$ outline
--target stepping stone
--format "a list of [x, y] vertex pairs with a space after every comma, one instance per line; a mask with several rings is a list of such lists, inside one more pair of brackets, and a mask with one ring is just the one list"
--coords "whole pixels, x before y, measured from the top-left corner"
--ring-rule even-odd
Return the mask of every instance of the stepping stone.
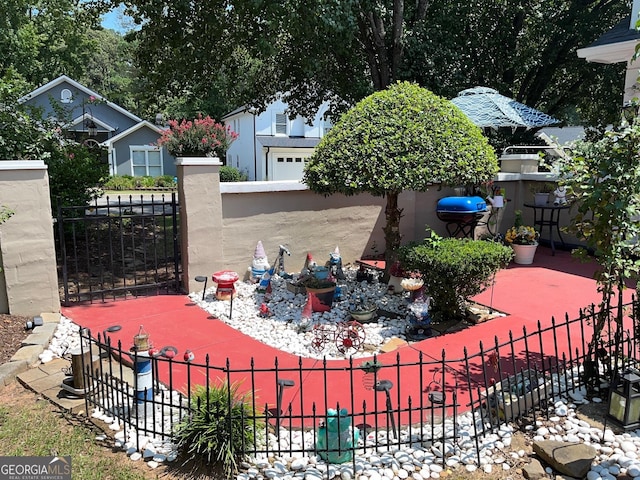
[[524, 466], [522, 470], [524, 477], [530, 480], [539, 480], [549, 478], [541, 463], [536, 459], [532, 459], [531, 462]]
[[575, 478], [584, 478], [597, 454], [595, 448], [589, 445], [578, 443], [561, 442], [555, 441], [546, 440], [542, 441], [535, 441], [533, 445], [534, 452], [539, 456], [541, 460], [548, 464], [556, 471]]

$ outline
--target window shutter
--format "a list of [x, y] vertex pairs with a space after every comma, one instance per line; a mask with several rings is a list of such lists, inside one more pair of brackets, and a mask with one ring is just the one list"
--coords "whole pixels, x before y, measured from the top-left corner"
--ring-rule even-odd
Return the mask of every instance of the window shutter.
[[276, 134], [280, 134], [285, 135], [287, 134], [287, 118], [285, 114], [283, 113], [276, 113], [275, 117], [276, 129]]

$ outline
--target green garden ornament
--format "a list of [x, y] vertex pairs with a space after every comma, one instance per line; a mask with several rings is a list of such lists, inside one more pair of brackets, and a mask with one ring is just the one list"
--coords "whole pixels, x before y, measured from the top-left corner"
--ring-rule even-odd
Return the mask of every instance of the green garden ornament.
[[346, 409], [340, 409], [339, 413], [334, 409], [327, 409], [327, 416], [326, 425], [322, 425], [318, 428], [317, 437], [316, 449], [321, 458], [330, 463], [343, 463], [352, 460], [353, 456], [353, 446], [358, 444], [359, 438], [359, 428], [351, 426], [351, 420]]

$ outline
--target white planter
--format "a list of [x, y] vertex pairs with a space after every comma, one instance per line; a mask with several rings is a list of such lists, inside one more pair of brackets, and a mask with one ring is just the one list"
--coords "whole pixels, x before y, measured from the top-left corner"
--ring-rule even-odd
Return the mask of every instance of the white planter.
[[550, 194], [548, 193], [535, 193], [534, 196], [534, 204], [538, 206], [543, 206], [548, 204], [549, 202], [549, 198]]
[[521, 173], [536, 173], [540, 162], [540, 158], [538, 154], [503, 154], [500, 158], [502, 172]]
[[497, 196], [487, 198], [492, 207], [499, 208], [503, 208], [504, 206], [504, 197], [501, 195], [495, 195]]
[[533, 245], [523, 245], [511, 244], [512, 249], [513, 249], [515, 254], [514, 259], [514, 263], [524, 265], [529, 265], [533, 263], [534, 258], [535, 254], [538, 244], [537, 243]]

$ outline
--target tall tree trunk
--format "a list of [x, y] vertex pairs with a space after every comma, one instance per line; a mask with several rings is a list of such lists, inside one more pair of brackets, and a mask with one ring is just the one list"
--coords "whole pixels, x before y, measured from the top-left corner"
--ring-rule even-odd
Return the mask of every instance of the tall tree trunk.
[[400, 220], [402, 216], [402, 209], [398, 209], [398, 192], [386, 192], [387, 201], [385, 211], [386, 224], [384, 228], [385, 238], [385, 260], [386, 264], [384, 280], [388, 280], [388, 274], [390, 266], [396, 258], [397, 252], [401, 242], [401, 236], [399, 228]]

